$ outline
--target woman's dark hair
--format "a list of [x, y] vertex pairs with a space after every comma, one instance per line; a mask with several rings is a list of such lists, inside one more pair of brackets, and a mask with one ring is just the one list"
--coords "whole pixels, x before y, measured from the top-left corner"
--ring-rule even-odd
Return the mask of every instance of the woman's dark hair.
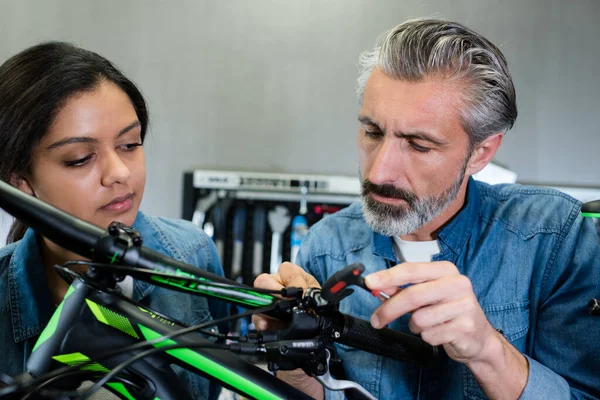
[[[15, 55], [0, 66], [0, 179], [9, 182], [13, 174], [25, 175], [30, 169], [32, 161], [32, 151], [48, 131], [60, 110], [73, 95], [93, 90], [104, 81], [110, 81], [122, 89], [130, 98], [141, 125], [141, 139], [144, 140], [148, 124], [148, 112], [144, 98], [134, 83], [126, 77], [108, 60], [96, 53], [62, 42], [46, 42], [31, 47]], [[28, 226], [16, 219], [9, 232], [7, 243], [11, 243], [22, 238]]]

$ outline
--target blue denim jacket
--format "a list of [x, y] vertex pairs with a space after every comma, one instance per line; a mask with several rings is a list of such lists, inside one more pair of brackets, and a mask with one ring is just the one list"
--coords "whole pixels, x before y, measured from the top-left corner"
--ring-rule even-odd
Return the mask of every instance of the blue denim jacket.
[[[508, 185], [492, 186], [469, 179], [466, 205], [439, 233], [437, 240], [441, 250], [432, 260], [446, 260], [455, 264], [461, 273], [470, 278], [476, 296], [491, 325], [502, 330], [506, 339], [525, 355], [529, 363], [529, 377], [521, 399], [537, 399], [600, 398], [600, 317], [588, 315], [585, 304], [592, 298], [600, 296], [600, 242], [592, 222], [580, 216], [581, 203], [562, 193], [551, 189]], [[390, 359], [339, 345], [338, 349], [348, 378], [361, 384], [375, 396], [382, 399], [482, 399], [487, 397], [465, 365], [451, 360], [444, 352], [441, 362], [432, 369], [421, 369]], [[365, 275], [397, 264], [391, 238], [374, 233], [365, 222], [360, 204], [355, 204], [317, 223], [302, 243], [298, 263], [322, 284], [334, 272], [351, 263], [360, 262], [366, 266]], [[365, 291], [358, 290], [340, 304], [340, 311], [368, 321], [380, 302]], [[408, 314], [391, 323], [390, 328], [408, 333]], [[342, 395], [328, 393], [331, 399]]]
[[[24, 370], [29, 356], [37, 338], [46, 325], [54, 311], [53, 303], [46, 282], [42, 266], [37, 237], [33, 229], [28, 229], [23, 239], [0, 249], [0, 371], [13, 376]], [[140, 232], [144, 240], [144, 245], [178, 260], [223, 276], [223, 272], [216, 250], [211, 240], [199, 229], [187, 221], [150, 217], [139, 212], [133, 227]], [[143, 305], [191, 325], [226, 316], [227, 309], [224, 303], [168, 290], [150, 285], [140, 281], [135, 281], [133, 289], [133, 300], [138, 301]], [[194, 399], [216, 398], [220, 389], [205, 379], [189, 373], [178, 367], [174, 367]]]

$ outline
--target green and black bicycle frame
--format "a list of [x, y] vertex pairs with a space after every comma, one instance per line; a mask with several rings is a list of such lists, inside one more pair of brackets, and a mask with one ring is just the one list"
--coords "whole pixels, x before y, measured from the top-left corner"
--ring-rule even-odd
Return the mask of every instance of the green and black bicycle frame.
[[[37, 377], [66, 365], [89, 373], [93, 382], [111, 369], [134, 356], [139, 350], [105, 357], [116, 349], [124, 349], [137, 342], [155, 339], [182, 329], [182, 325], [156, 312], [139, 306], [116, 294], [100, 291], [82, 280], [76, 279], [35, 346], [28, 362], [28, 372]], [[126, 385], [119, 381], [107, 383], [106, 388], [123, 398], [130, 399], [148, 398], [165, 400], [186, 399], [189, 395], [183, 392], [178, 378], [170, 367], [173, 363], [250, 398], [263, 399], [310, 398], [261, 369], [227, 350], [203, 348], [214, 343], [195, 332], [191, 332], [153, 345], [157, 347], [177, 344], [183, 347], [158, 353], [136, 361], [126, 370], [127, 380], [136, 385]], [[76, 389], [82, 380], [75, 375], [69, 385], [69, 379], [61, 381], [61, 388]], [[136, 387], [143, 388], [139, 392]]]
[[[107, 231], [78, 219], [0, 181], [0, 207], [57, 244], [95, 262], [97, 266], [73, 281], [63, 301], [58, 307], [33, 349], [27, 364], [28, 373], [35, 378], [42, 376], [62, 364], [75, 366], [81, 364], [85, 372], [97, 372], [99, 377], [132, 354], [126, 354], [104, 359], [104, 355], [132, 344], [172, 333], [186, 327], [152, 310], [142, 308], [116, 293], [117, 282], [127, 275], [161, 286], [180, 291], [217, 298], [252, 310], [274, 303], [274, 296], [259, 293], [218, 276], [180, 262], [142, 246], [142, 239], [132, 230], [120, 224], [114, 224]], [[156, 391], [152, 398], [164, 400], [187, 398], [167, 366], [176, 364], [219, 383], [250, 398], [265, 399], [308, 398], [307, 396], [268, 373], [226, 350], [202, 348], [213, 343], [196, 333], [189, 333], [155, 345], [160, 347], [175, 343], [185, 347], [168, 351], [135, 362], [127, 371], [138, 370], [139, 376], [130, 379], [151, 381]], [[127, 399], [134, 398], [120, 382], [114, 382], [107, 387]], [[112, 267], [102, 269], [103, 264]]]

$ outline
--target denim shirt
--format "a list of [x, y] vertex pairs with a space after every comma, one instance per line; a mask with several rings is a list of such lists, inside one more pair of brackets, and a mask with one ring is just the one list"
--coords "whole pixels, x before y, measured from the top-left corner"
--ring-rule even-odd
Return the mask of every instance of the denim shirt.
[[[506, 339], [528, 359], [530, 376], [520, 399], [539, 399], [600, 398], [600, 317], [587, 314], [586, 303], [592, 298], [600, 296], [600, 242], [592, 221], [580, 215], [581, 203], [565, 194], [551, 189], [509, 185], [492, 186], [469, 179], [465, 206], [439, 233], [437, 238], [441, 251], [432, 257], [434, 261], [446, 260], [455, 264], [460, 272], [470, 278], [476, 296], [491, 325], [502, 330]], [[348, 379], [358, 382], [379, 399], [483, 399], [487, 397], [466, 365], [453, 361], [440, 348], [442, 355], [440, 362], [430, 369], [421, 369], [398, 361], [339, 345], [338, 349]], [[360, 262], [365, 265], [365, 275], [398, 264], [393, 248], [392, 239], [373, 232], [365, 222], [360, 204], [355, 204], [315, 224], [303, 242], [297, 263], [322, 283], [338, 270], [351, 263]], [[381, 303], [364, 290], [358, 290], [341, 302], [339, 311], [367, 320]], [[388, 325], [392, 329], [409, 333], [407, 314]], [[328, 398], [339, 398], [342, 394], [327, 392]]]
[[[46, 282], [37, 235], [32, 229], [28, 229], [23, 239], [0, 249], [0, 371], [12, 376], [16, 375], [25, 370], [27, 360], [38, 337], [54, 312], [53, 302]], [[215, 247], [206, 234], [188, 221], [150, 217], [139, 212], [133, 226], [143, 237], [145, 246], [181, 261], [222, 276], [223, 272]], [[190, 325], [197, 324], [226, 316], [227, 308], [224, 303], [152, 286], [144, 282], [134, 280], [133, 289], [133, 301]], [[174, 368], [193, 399], [217, 398], [220, 387], [178, 367]]]

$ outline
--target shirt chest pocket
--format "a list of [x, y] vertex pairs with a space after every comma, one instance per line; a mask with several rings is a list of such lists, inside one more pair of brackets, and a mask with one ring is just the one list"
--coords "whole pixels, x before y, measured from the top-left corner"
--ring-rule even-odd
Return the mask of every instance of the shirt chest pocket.
[[[529, 302], [517, 302], [505, 305], [498, 305], [482, 306], [483, 310], [488, 320], [493, 327], [502, 331], [503, 336], [518, 350], [523, 352], [525, 348], [526, 335], [528, 333], [530, 322]], [[465, 398], [472, 399], [486, 399], [488, 398], [477, 382], [469, 369], [462, 363], [461, 368]]]

